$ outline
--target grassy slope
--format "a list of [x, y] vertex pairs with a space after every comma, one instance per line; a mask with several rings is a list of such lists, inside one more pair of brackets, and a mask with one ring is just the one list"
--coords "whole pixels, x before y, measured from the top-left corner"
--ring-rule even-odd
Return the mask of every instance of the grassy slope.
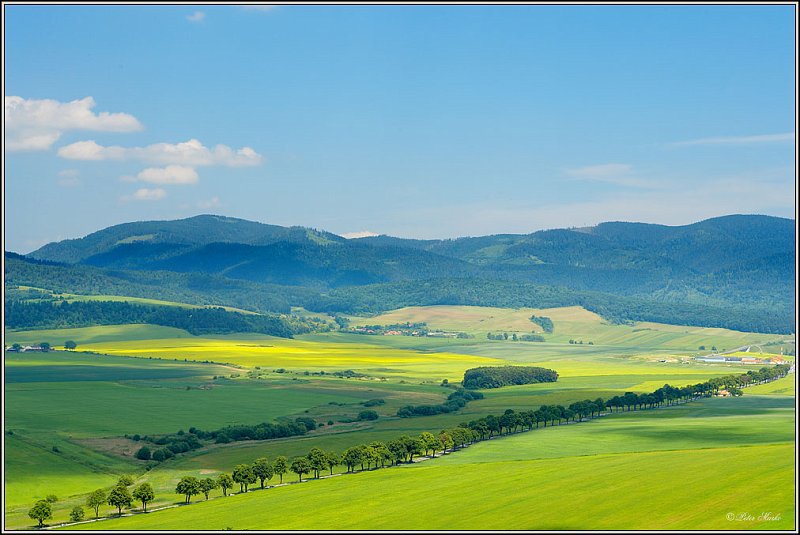
[[[610, 416], [590, 423], [550, 428], [480, 443], [464, 451], [418, 465], [364, 473], [277, 488], [150, 514], [82, 526], [91, 529], [271, 529], [793, 529], [795, 520], [794, 502], [793, 400], [783, 397], [755, 397], [736, 399], [710, 399], [680, 407]], [[727, 512], [760, 514], [769, 511], [781, 515], [781, 521], [727, 521]]]
[[[659, 349], [657, 344], [670, 342], [663, 337], [617, 339], [608, 332], [621, 326], [606, 326], [591, 314], [580, 309], [561, 311], [576, 322], [571, 328], [594, 329], [621, 346], [494, 342], [478, 338], [466, 341], [330, 334], [306, 336], [295, 341], [252, 335], [197, 338], [177, 329], [138, 325], [8, 333], [7, 343], [76, 340], [81, 348], [123, 354], [139, 349], [141, 356], [154, 355], [180, 361], [86, 356], [76, 352], [57, 358], [53, 353], [20, 355], [7, 375], [49, 382], [38, 385], [12, 384], [7, 399], [18, 407], [7, 425], [24, 423], [20, 437], [36, 441], [42, 464], [54, 461], [48, 436], [43, 440], [38, 431], [63, 428], [65, 421], [81, 423], [70, 431], [90, 437], [127, 433], [152, 433], [196, 425], [207, 428], [209, 419], [227, 423], [232, 413], [238, 422], [255, 423], [270, 415], [309, 412], [319, 422], [359, 411], [358, 400], [385, 397], [388, 404], [377, 408], [383, 418], [368, 424], [338, 424], [313, 435], [289, 440], [237, 444], [164, 463], [146, 476], [156, 485], [160, 502], [183, 472], [203, 475], [263, 456], [303, 454], [315, 445], [337, 450], [371, 440], [388, 440], [401, 434], [440, 429], [491, 412], [612, 395], [619, 392], [652, 390], [666, 382], [677, 385], [696, 382], [743, 368], [702, 364], [659, 363], [648, 357], [673, 352]], [[402, 403], [430, 403], [442, 398], [450, 391], [435, 386], [441, 379], [460, 380], [464, 368], [505, 362], [542, 364], [559, 370], [561, 377], [557, 384], [522, 386], [487, 392], [486, 399], [474, 402], [458, 413], [427, 418], [403, 419], [389, 418]], [[263, 367], [264, 381], [226, 381], [211, 390], [185, 389], [206, 384], [221, 368], [200, 364], [205, 360]], [[389, 378], [386, 382], [319, 378], [291, 377], [269, 373], [277, 366], [301, 371], [354, 369]], [[96, 454], [84, 447], [89, 469], [102, 471], [104, 462], [118, 471], [132, 465], [130, 459], [103, 456], [103, 463], [91, 458]], [[45, 483], [41, 488], [12, 487], [18, 504], [47, 491]], [[285, 393], [288, 380], [292, 391], [303, 392], [295, 402], [273, 405], [273, 399]], [[85, 381], [86, 363], [105, 370], [89, 386]], [[77, 477], [64, 476], [66, 488], [92, 490]], [[92, 405], [99, 408], [99, 415], [85, 412], [85, 392], [90, 392]], [[539, 311], [555, 320], [557, 332], [566, 325], [551, 311]], [[59, 432], [55, 443], [77, 449]], [[27, 520], [18, 508], [5, 519]], [[62, 418], [53, 420], [49, 408], [57, 404]], [[726, 332], [724, 337], [736, 336], [750, 341], [751, 334]], [[151, 377], [136, 376], [146, 370], [162, 370]], [[348, 403], [348, 407], [330, 406], [327, 399]], [[107, 484], [108, 475], [97, 479], [97, 486]], [[14, 480], [25, 478], [27, 473], [15, 473]], [[144, 428], [130, 429], [134, 422]], [[69, 510], [63, 505], [62, 518]]]
[[466, 306], [432, 306], [428, 307], [408, 307], [370, 318], [351, 317], [353, 324], [391, 324], [407, 322], [426, 322], [429, 328], [468, 332], [484, 338], [487, 332], [542, 332], [541, 328], [529, 320], [531, 315], [546, 316], [553, 320], [555, 328], [553, 335], [545, 335], [548, 341], [563, 342], [573, 339], [596, 344], [648, 347], [694, 351], [701, 345], [730, 349], [752, 343], [761, 343], [781, 338], [781, 335], [771, 335], [744, 333], [723, 329], [679, 326], [646, 322], [639, 322], [632, 325], [611, 325], [599, 316], [580, 307], [570, 307], [547, 309], [508, 309]]

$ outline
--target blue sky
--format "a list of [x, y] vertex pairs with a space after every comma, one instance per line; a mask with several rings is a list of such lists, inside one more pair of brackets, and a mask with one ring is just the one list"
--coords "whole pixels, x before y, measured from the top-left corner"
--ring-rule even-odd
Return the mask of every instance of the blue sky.
[[506, 6], [212, 6], [46, 6], [5, 4], [5, 249], [26, 253], [50, 241], [78, 237], [116, 223], [214, 213], [275, 224], [316, 227], [340, 234], [366, 232], [421, 238], [531, 232], [539, 229], [589, 225], [612, 219], [678, 225], [735, 212], [795, 217], [795, 5]]

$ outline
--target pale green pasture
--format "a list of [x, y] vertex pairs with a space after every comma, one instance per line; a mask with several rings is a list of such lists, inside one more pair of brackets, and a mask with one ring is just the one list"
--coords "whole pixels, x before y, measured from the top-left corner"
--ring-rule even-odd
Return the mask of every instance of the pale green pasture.
[[599, 345], [664, 349], [685, 352], [697, 352], [701, 345], [708, 347], [716, 346], [719, 350], [778, 340], [783, 336], [739, 332], [725, 329], [670, 325], [648, 322], [637, 322], [632, 325], [617, 325], [611, 324], [596, 314], [577, 306], [545, 309], [522, 308], [518, 309], [503, 309], [488, 307], [458, 306], [409, 307], [368, 318], [351, 317], [354, 324], [390, 324], [408, 322], [426, 322], [431, 329], [471, 332], [477, 337], [485, 337], [487, 332], [541, 332], [541, 328], [528, 319], [533, 315], [550, 317], [554, 324], [554, 333], [544, 335], [548, 342], [566, 343], [571, 339]]

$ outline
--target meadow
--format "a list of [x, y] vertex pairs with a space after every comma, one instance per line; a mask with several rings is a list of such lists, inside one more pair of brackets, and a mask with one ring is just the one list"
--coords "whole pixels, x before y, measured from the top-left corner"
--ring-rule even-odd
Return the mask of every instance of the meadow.
[[[438, 430], [489, 414], [616, 395], [629, 391], [651, 391], [667, 383], [678, 386], [701, 382], [713, 376], [747, 371], [745, 366], [697, 363], [690, 359], [700, 345], [735, 346], [774, 341], [775, 336], [653, 324], [611, 325], [584, 309], [504, 310], [506, 318], [524, 319], [535, 330], [530, 314], [552, 317], [559, 339], [546, 335], [548, 342], [489, 341], [484, 334], [466, 340], [331, 333], [302, 335], [293, 340], [254, 334], [194, 336], [177, 329], [147, 325], [129, 325], [33, 331], [6, 332], [6, 343], [35, 344], [46, 340], [58, 348], [68, 339], [78, 343], [77, 351], [41, 353], [6, 353], [6, 525], [15, 529], [31, 525], [26, 513], [32, 502], [54, 491], [61, 499], [55, 506], [54, 522], [66, 521], [70, 508], [83, 502], [86, 492], [111, 485], [122, 472], [154, 485], [157, 497], [154, 506], [175, 503], [174, 487], [181, 475], [209, 476], [262, 456], [303, 455], [315, 446], [340, 452], [355, 444]], [[514, 442], [523, 462], [554, 462], [569, 450], [577, 457], [597, 456], [595, 471], [603, 472], [600, 456], [675, 449], [694, 451], [709, 440], [722, 449], [742, 439], [746, 424], [770, 414], [770, 430], [759, 438], [747, 437], [749, 448], [759, 448], [792, 441], [794, 389], [793, 376], [748, 390], [747, 397], [729, 401], [744, 409], [737, 418], [729, 411], [734, 405], [720, 405], [722, 414], [699, 416], [694, 404], [669, 409], [677, 416], [668, 425], [651, 416], [636, 438], [624, 432], [628, 415], [604, 417], [601, 422], [559, 428], [567, 439], [542, 440], [551, 432], [538, 433], [535, 451]], [[305, 436], [211, 446], [178, 456], [144, 471], [147, 464], [132, 457], [139, 445], [123, 435], [168, 433], [193, 426], [209, 430], [236, 423], [249, 424], [299, 416], [310, 416], [322, 426]], [[439, 383], [460, 381], [466, 369], [477, 366], [525, 363], [554, 368], [560, 375], [557, 383], [517, 386], [485, 391], [485, 397], [454, 413], [415, 418], [399, 418], [394, 415], [403, 404], [439, 404], [452, 390]], [[429, 307], [432, 315], [457, 327], [467, 307]], [[378, 421], [356, 421], [363, 401], [380, 398]], [[467, 455], [481, 444], [441, 460], [444, 467]], [[573, 429], [597, 429], [602, 422], [608, 432], [571, 434]], [[500, 309], [483, 309], [485, 321], [494, 320]], [[772, 401], [760, 407], [749, 391]], [[584, 345], [566, 343], [587, 332]], [[429, 327], [449, 328], [429, 316]], [[343, 377], [333, 375], [350, 370], [363, 376]], [[518, 439], [511, 437], [487, 443], [495, 445]], [[415, 310], [413, 322], [424, 316], [424, 310]], [[470, 321], [475, 321], [476, 311], [469, 309]], [[368, 529], [371, 524], [346, 524]], [[374, 325], [376, 317], [363, 320]]]
[[[558, 426], [486, 441], [436, 459], [405, 466], [283, 486], [148, 514], [79, 525], [73, 528], [113, 530], [176, 529], [492, 529], [724, 529], [791, 529], [795, 526], [793, 431], [794, 421], [793, 400], [775, 396], [756, 396], [738, 399], [705, 399], [686, 405], [641, 412], [616, 414], [578, 425]], [[770, 511], [775, 521], [758, 517]], [[757, 415], [759, 427], [751, 425]], [[751, 513], [752, 521], [740, 514]]]

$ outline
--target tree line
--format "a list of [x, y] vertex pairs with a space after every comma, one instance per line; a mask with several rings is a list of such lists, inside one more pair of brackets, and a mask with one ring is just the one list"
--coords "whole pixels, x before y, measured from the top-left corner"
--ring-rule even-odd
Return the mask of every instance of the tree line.
[[[51, 301], [33, 302], [6, 300], [4, 307], [6, 327], [17, 329], [39, 329], [139, 323], [146, 323], [183, 329], [194, 335], [242, 332], [251, 332], [289, 338], [293, 335], [292, 328], [284, 319], [277, 315], [245, 314], [228, 311], [223, 308], [187, 308], [175, 306], [160, 306], [133, 304], [126, 302], [104, 301]], [[293, 318], [293, 322], [298, 322], [298, 318]]]
[[454, 412], [463, 407], [470, 401], [484, 398], [483, 394], [477, 391], [460, 388], [448, 396], [445, 402], [441, 404], [431, 405], [408, 405], [401, 408], [396, 412], [397, 416], [404, 418], [415, 416], [427, 416], [445, 413]]
[[[352, 314], [374, 314], [407, 306], [458, 305], [496, 306], [505, 308], [582, 306], [612, 322], [651, 321], [671, 324], [726, 328], [743, 331], [767, 333], [792, 333], [795, 327], [794, 317], [788, 303], [775, 306], [775, 298], [756, 306], [743, 307], [721, 300], [706, 304], [692, 302], [679, 295], [671, 301], [650, 297], [653, 292], [632, 296], [629, 290], [622, 295], [584, 289], [570, 289], [561, 284], [547, 286], [530, 282], [469, 277], [455, 278], [452, 272], [444, 272], [427, 280], [409, 280], [352, 286], [337, 285], [329, 290], [310, 287], [268, 284], [202, 273], [180, 273], [164, 271], [111, 271], [91, 266], [46, 263], [6, 252], [6, 287], [31, 286], [75, 293], [121, 295], [170, 300], [201, 305], [213, 303], [263, 312], [289, 313], [292, 306], [301, 306], [310, 311]], [[732, 287], [714, 283], [709, 285], [719, 291]], [[778, 299], [787, 292], [781, 290], [773, 292]]]
[[[235, 466], [231, 472], [201, 479], [194, 476], [183, 476], [176, 486], [175, 493], [184, 497], [184, 503], [189, 504], [193, 496], [203, 494], [207, 501], [212, 490], [221, 489], [223, 497], [238, 484], [240, 493], [245, 493], [258, 482], [262, 490], [275, 475], [282, 485], [284, 475], [289, 472], [296, 474], [300, 483], [307, 473], [318, 480], [327, 469], [332, 476], [334, 467], [345, 466], [347, 473], [378, 469], [413, 462], [415, 456], [435, 457], [438, 451], [444, 454], [465, 448], [477, 442], [505, 435], [571, 422], [580, 422], [598, 417], [608, 410], [613, 412], [650, 409], [661, 406], [688, 402], [698, 398], [712, 396], [724, 388], [730, 390], [768, 382], [787, 376], [790, 365], [776, 365], [746, 372], [713, 378], [701, 383], [679, 387], [667, 384], [649, 393], [638, 394], [631, 392], [605, 400], [601, 398], [576, 401], [567, 406], [550, 404], [519, 412], [507, 408], [502, 414], [485, 416], [436, 433], [424, 432], [416, 437], [404, 435], [388, 442], [375, 441], [350, 447], [340, 454], [314, 447], [305, 455], [290, 459], [280, 455], [273, 461], [263, 457], [254, 460], [252, 464], [243, 463]], [[142, 511], [156, 498], [150, 483], [142, 483], [131, 492], [128, 488], [134, 484], [131, 476], [122, 476], [117, 484], [108, 492], [102, 489], [95, 490], [86, 498], [86, 506], [95, 511], [95, 518], [99, 518], [99, 508], [105, 504], [117, 507], [119, 516], [136, 501], [142, 503]], [[58, 499], [51, 495], [35, 503], [28, 515], [42, 526], [44, 521], [52, 517], [52, 504]], [[82, 507], [74, 507], [69, 518], [75, 522], [83, 520], [84, 514]]]

